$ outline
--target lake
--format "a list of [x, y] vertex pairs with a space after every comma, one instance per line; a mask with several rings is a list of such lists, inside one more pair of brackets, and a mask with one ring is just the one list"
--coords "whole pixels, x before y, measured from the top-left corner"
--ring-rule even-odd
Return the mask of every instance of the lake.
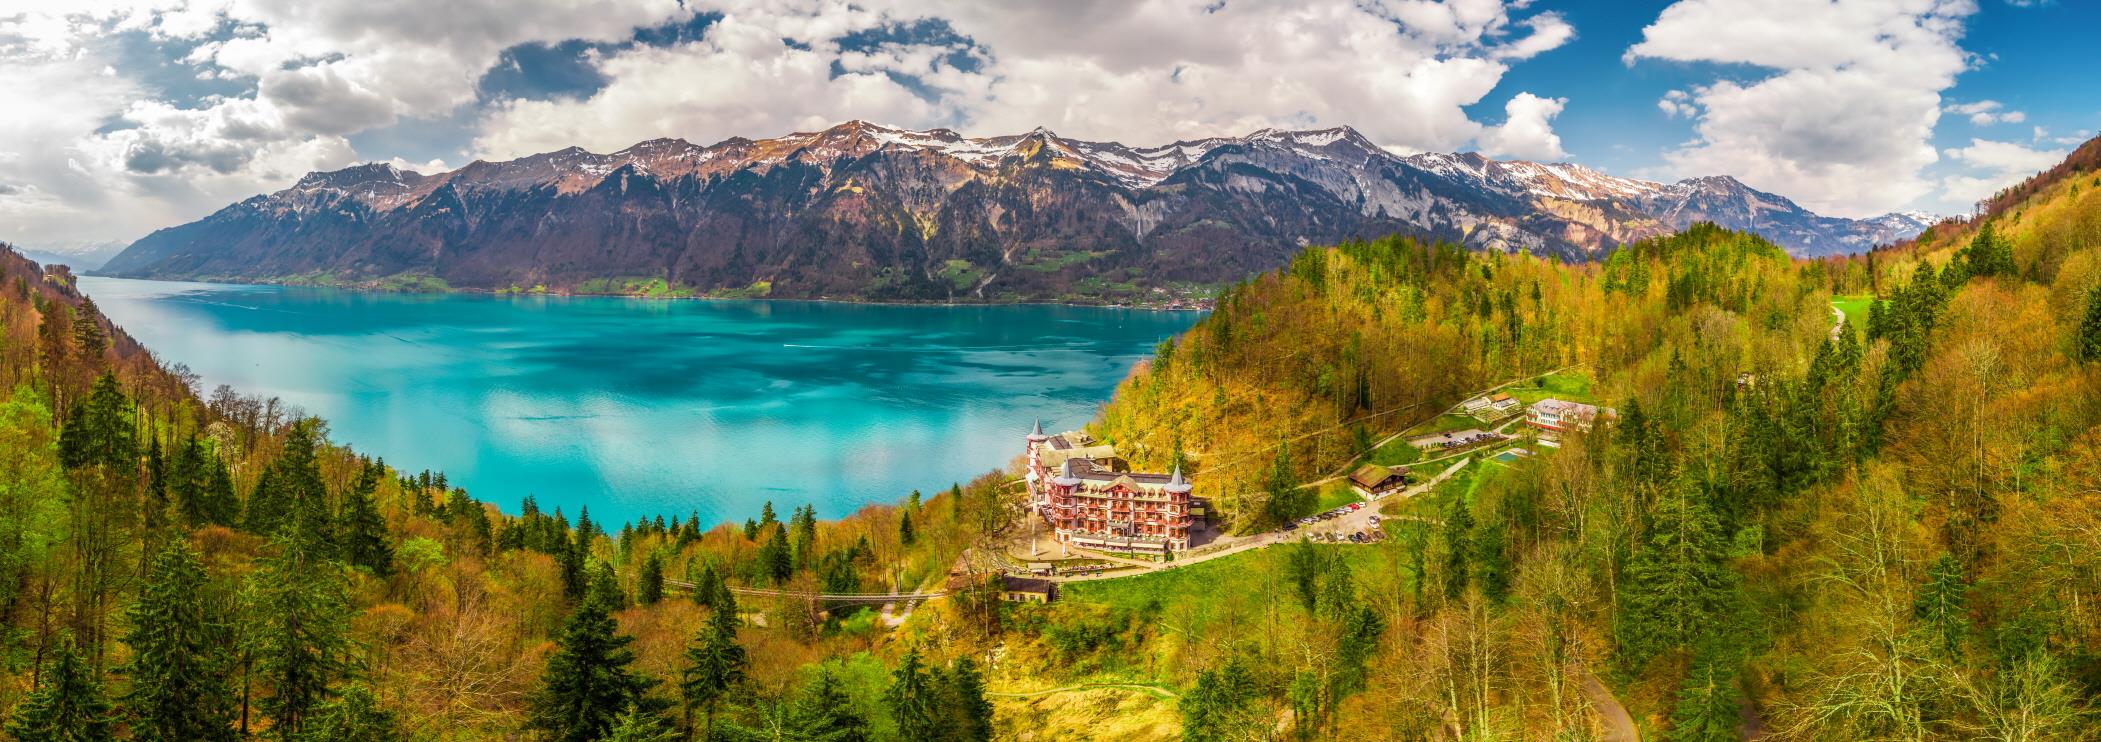
[[321, 289], [166, 282], [84, 277], [79, 283], [108, 316], [168, 362], [186, 363], [209, 389], [224, 382], [249, 395], [275, 396], [329, 421], [332, 439], [381, 457], [400, 471], [439, 470], [470, 493], [514, 513], [525, 494], [573, 516], [585, 505], [600, 523], [697, 511], [704, 524], [755, 517], [766, 500], [784, 515], [796, 504], [815, 503], [820, 517], [840, 517], [867, 503], [897, 501], [913, 489], [932, 491], [1002, 466], [1019, 454], [1032, 421], [1060, 430], [1082, 426], [1159, 341], [1194, 324], [1197, 313], [1058, 306], [900, 306], [809, 302], [660, 300], [439, 294], [370, 294]]

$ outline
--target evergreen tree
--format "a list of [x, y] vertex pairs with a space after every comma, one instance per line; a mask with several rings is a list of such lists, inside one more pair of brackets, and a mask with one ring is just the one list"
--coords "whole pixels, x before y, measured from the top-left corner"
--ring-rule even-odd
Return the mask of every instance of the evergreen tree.
[[1443, 523], [1446, 554], [1443, 576], [1446, 599], [1456, 599], [1463, 595], [1469, 581], [1469, 547], [1472, 542], [1474, 522], [1471, 512], [1462, 496], [1454, 496], [1447, 505]]
[[376, 576], [385, 577], [391, 574], [393, 555], [384, 520], [378, 511], [374, 498], [381, 472], [376, 465], [366, 463], [361, 466], [360, 475], [343, 499], [339, 529], [344, 541], [344, 557], [350, 564], [367, 568]]
[[721, 579], [711, 563], [702, 564], [702, 570], [699, 576], [693, 580], [693, 589], [692, 598], [697, 604], [714, 608], [715, 598], [722, 589]]
[[1242, 659], [1236, 655], [1217, 668], [1200, 672], [1192, 689], [1180, 698], [1178, 705], [1183, 724], [1183, 741], [1188, 742], [1213, 742], [1217, 740], [1267, 738], [1266, 730], [1274, 723], [1264, 718], [1265, 714], [1257, 705], [1263, 694], [1260, 684]]
[[689, 725], [691, 712], [697, 707], [705, 712], [708, 723], [702, 738], [710, 737], [714, 712], [718, 703], [745, 678], [749, 661], [745, 649], [736, 642], [736, 608], [725, 587], [712, 601], [718, 603], [704, 627], [686, 650], [687, 667], [681, 672], [680, 689]]
[[258, 676], [271, 691], [260, 705], [281, 735], [299, 734], [308, 719], [329, 697], [332, 684], [347, 673], [350, 647], [349, 622], [352, 611], [348, 583], [340, 564], [327, 558], [334, 551], [305, 529], [289, 526], [271, 541], [275, 553], [265, 558], [250, 579], [247, 591], [250, 619], [255, 623], [247, 638]]
[[142, 505], [142, 522], [150, 533], [164, 529], [168, 524], [171, 513], [167, 467], [158, 436], [150, 435], [145, 464], [147, 479]]
[[319, 707], [303, 730], [289, 737], [293, 742], [399, 742], [405, 739], [392, 712], [381, 707], [371, 690], [363, 684], [351, 684], [338, 697]]
[[1268, 497], [1268, 516], [1271, 522], [1278, 524], [1286, 523], [1300, 516], [1306, 508], [1299, 490], [1299, 482], [1292, 467], [1288, 446], [1279, 445], [1264, 487]]
[[795, 572], [789, 543], [786, 536], [786, 528], [774, 528], [766, 544], [761, 548], [759, 556], [760, 563], [775, 585], [785, 585]]
[[2101, 285], [2097, 285], [2088, 291], [2084, 316], [2078, 330], [2075, 352], [2076, 358], [2085, 363], [2101, 363]]
[[662, 561], [658, 554], [652, 551], [644, 560], [637, 577], [637, 600], [644, 605], [654, 605], [662, 599], [665, 582]]
[[946, 739], [961, 740], [967, 742], [988, 742], [992, 739], [994, 710], [991, 703], [986, 699], [984, 681], [973, 660], [966, 657], [957, 659], [944, 675], [942, 707], [945, 725], [949, 733]]
[[1940, 650], [1949, 658], [1961, 658], [1962, 645], [1968, 630], [1965, 608], [1967, 588], [1960, 562], [1951, 554], [1943, 554], [1929, 565], [1926, 582], [1915, 599], [1914, 614], [1932, 633]]
[[61, 433], [60, 442], [61, 461], [69, 469], [100, 466], [114, 475], [127, 478], [135, 475], [138, 454], [130, 401], [122, 394], [113, 375], [106, 372], [97, 379], [87, 399], [76, 404]]
[[759, 524], [762, 529], [768, 526], [774, 525], [778, 523], [777, 515], [770, 500], [763, 503]]
[[336, 535], [326, 487], [318, 466], [315, 421], [307, 420], [292, 424], [280, 454], [270, 464], [251, 501], [248, 525], [249, 530], [268, 536], [287, 528], [299, 530], [296, 540], [330, 550], [336, 548]]
[[1476, 528], [1471, 535], [1470, 543], [1475, 572], [1484, 597], [1495, 603], [1501, 603], [1510, 593], [1514, 567], [1508, 554], [1507, 529], [1492, 523], [1486, 527]]
[[204, 521], [214, 525], [233, 526], [241, 519], [241, 506], [232, 480], [231, 471], [223, 459], [213, 455], [211, 459], [209, 482], [205, 491], [206, 495], [202, 507]]
[[607, 742], [670, 742], [677, 739], [677, 734], [652, 715], [644, 712], [640, 706], [631, 704], [625, 712], [621, 714], [617, 724], [606, 738]]
[[40, 685], [19, 703], [5, 729], [17, 742], [104, 742], [113, 739], [110, 703], [105, 698], [102, 684], [68, 638], [60, 643]]
[[590, 742], [607, 737], [623, 713], [636, 704], [650, 708], [645, 696], [655, 683], [631, 668], [637, 656], [629, 646], [634, 638], [619, 634], [610, 597], [600, 590], [592, 590], [566, 621], [553, 656], [549, 658], [542, 679], [542, 689], [531, 698], [529, 726], [544, 733], [547, 739], [563, 742]]
[[1696, 646], [1726, 609], [1735, 592], [1734, 574], [1726, 563], [1726, 545], [1701, 489], [1690, 482], [1679, 482], [1671, 495], [1658, 499], [1645, 541], [1627, 566], [1627, 578], [1620, 589], [1615, 631], [1622, 659], [1628, 668], [1638, 668], [1660, 652]]
[[559, 553], [555, 555], [565, 597], [574, 602], [583, 600], [589, 590], [590, 582], [585, 559], [586, 548], [583, 544], [574, 542], [566, 538], [557, 537]]
[[127, 611], [131, 630], [123, 639], [134, 654], [125, 672], [130, 676], [130, 689], [123, 699], [134, 738], [148, 742], [213, 742], [234, 739], [232, 699], [237, 695], [228, 682], [230, 661], [222, 647], [229, 626], [204, 596], [209, 584], [199, 556], [185, 539], [170, 540], [157, 554], [137, 602]]
[[79, 351], [80, 357], [92, 368], [100, 368], [107, 346], [107, 337], [101, 325], [100, 313], [92, 298], [84, 296], [74, 316], [72, 328], [75, 348]]
[[893, 674], [893, 683], [886, 689], [884, 697], [901, 737], [908, 740], [934, 740], [940, 736], [941, 728], [933, 679], [923, 666], [917, 647], [909, 650]]
[[909, 509], [900, 513], [899, 528], [899, 536], [901, 545], [908, 547], [912, 546], [916, 540], [916, 534], [912, 520], [912, 514]]
[[210, 466], [200, 441], [192, 436], [173, 452], [167, 478], [167, 497], [173, 512], [182, 527], [194, 527], [206, 523], [205, 506], [211, 481]]
[[809, 719], [811, 731], [825, 730], [825, 734], [811, 734], [812, 739], [821, 739], [827, 742], [868, 742], [870, 738], [868, 722], [854, 712], [852, 700], [843, 686], [827, 666], [820, 665], [817, 676], [812, 682], [801, 702], [804, 716]]
[[795, 568], [802, 569], [810, 566], [816, 561], [816, 521], [814, 505], [807, 505], [798, 509], [791, 523], [791, 538], [793, 549]]
[[1741, 738], [1739, 728], [1742, 724], [1741, 708], [1743, 696], [1734, 672], [1713, 662], [1704, 662], [1696, 666], [1681, 685], [1665, 739], [1669, 742], [1735, 742]]

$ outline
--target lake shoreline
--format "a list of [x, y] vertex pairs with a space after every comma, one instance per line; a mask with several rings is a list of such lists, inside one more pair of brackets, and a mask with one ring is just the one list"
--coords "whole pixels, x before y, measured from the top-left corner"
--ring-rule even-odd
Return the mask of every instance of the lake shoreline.
[[892, 503], [909, 491], [968, 479], [1009, 463], [1033, 419], [1076, 427], [1093, 418], [1133, 367], [1203, 316], [1197, 313], [1096, 305], [882, 304], [786, 299], [734, 299], [682, 304], [609, 300], [635, 297], [563, 297], [574, 301], [501, 301], [489, 292], [366, 292], [273, 284], [226, 284], [85, 276], [78, 283], [119, 326], [206, 381], [284, 402], [331, 421], [333, 436], [406, 470], [444, 467], [453, 481], [509, 512], [529, 493], [542, 505], [613, 518], [698, 511], [704, 520], [741, 520], [765, 500], [815, 504], [824, 515], [845, 516], [863, 503]]
[[616, 298], [651, 301], [683, 301], [746, 302], [755, 301], [823, 303], [853, 305], [918, 307], [1039, 306], [1096, 308], [1173, 312], [1208, 312], [1214, 309], [1215, 297], [1183, 301], [1126, 303], [1038, 300], [1023, 301], [877, 300], [825, 297], [778, 298], [763, 296], [659, 295], [631, 293], [599, 293], [562, 290], [533, 291], [463, 287], [447, 287], [440, 289], [403, 289], [387, 288], [375, 283], [347, 285], [225, 278], [170, 278], [125, 276], [88, 272], [80, 275], [98, 278], [237, 286], [270, 286], [290, 288], [323, 289], [359, 294], [402, 295], [449, 295], [505, 297]]

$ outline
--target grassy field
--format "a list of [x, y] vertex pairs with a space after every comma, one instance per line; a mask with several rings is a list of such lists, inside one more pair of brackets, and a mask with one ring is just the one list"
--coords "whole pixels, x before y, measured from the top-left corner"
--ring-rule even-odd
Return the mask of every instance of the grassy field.
[[[1094, 603], [1135, 611], [1162, 608], [1193, 612], [1199, 621], [1237, 610], [1251, 610], [1267, 606], [1270, 590], [1275, 593], [1282, 618], [1295, 619], [1303, 616], [1303, 608], [1288, 594], [1293, 588], [1284, 582], [1285, 545], [1278, 545], [1166, 570], [1114, 580], [1072, 582], [1062, 585], [1060, 600]], [[1405, 560], [1396, 563], [1383, 553], [1399, 544], [1362, 545], [1350, 544], [1315, 544], [1315, 548], [1341, 554], [1361, 587], [1374, 580], [1383, 582], [1398, 579], [1405, 589], [1415, 578], [1405, 569]]]
[[1866, 295], [1857, 295], [1853, 296], [1838, 296], [1833, 298], [1832, 304], [1845, 315], [1847, 323], [1858, 329], [1865, 328], [1869, 304], [1873, 301], [1873, 297]]
[[1388, 467], [1409, 465], [1423, 459], [1421, 451], [1408, 443], [1405, 436], [1393, 440], [1373, 451], [1370, 457], [1371, 462]]
[[1484, 427], [1482, 422], [1470, 416], [1447, 413], [1423, 424], [1410, 429], [1405, 433], [1402, 440], [1395, 442], [1404, 444], [1405, 439], [1420, 436], [1466, 429]]
[[1577, 370], [1543, 376], [1526, 383], [1511, 386], [1505, 390], [1527, 405], [1549, 397], [1571, 401], [1596, 404], [1597, 400], [1593, 395], [1592, 380], [1585, 374]]

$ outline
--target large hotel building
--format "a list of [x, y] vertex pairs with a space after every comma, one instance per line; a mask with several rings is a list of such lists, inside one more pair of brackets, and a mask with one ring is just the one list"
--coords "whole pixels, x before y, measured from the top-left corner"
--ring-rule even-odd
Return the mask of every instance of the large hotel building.
[[1187, 549], [1194, 520], [1192, 488], [1179, 469], [1169, 474], [1129, 472], [1110, 445], [1095, 443], [1080, 431], [1045, 436], [1040, 421], [1027, 439], [1028, 481], [1032, 507], [1054, 530], [1059, 542], [1090, 549], [1158, 554]]

